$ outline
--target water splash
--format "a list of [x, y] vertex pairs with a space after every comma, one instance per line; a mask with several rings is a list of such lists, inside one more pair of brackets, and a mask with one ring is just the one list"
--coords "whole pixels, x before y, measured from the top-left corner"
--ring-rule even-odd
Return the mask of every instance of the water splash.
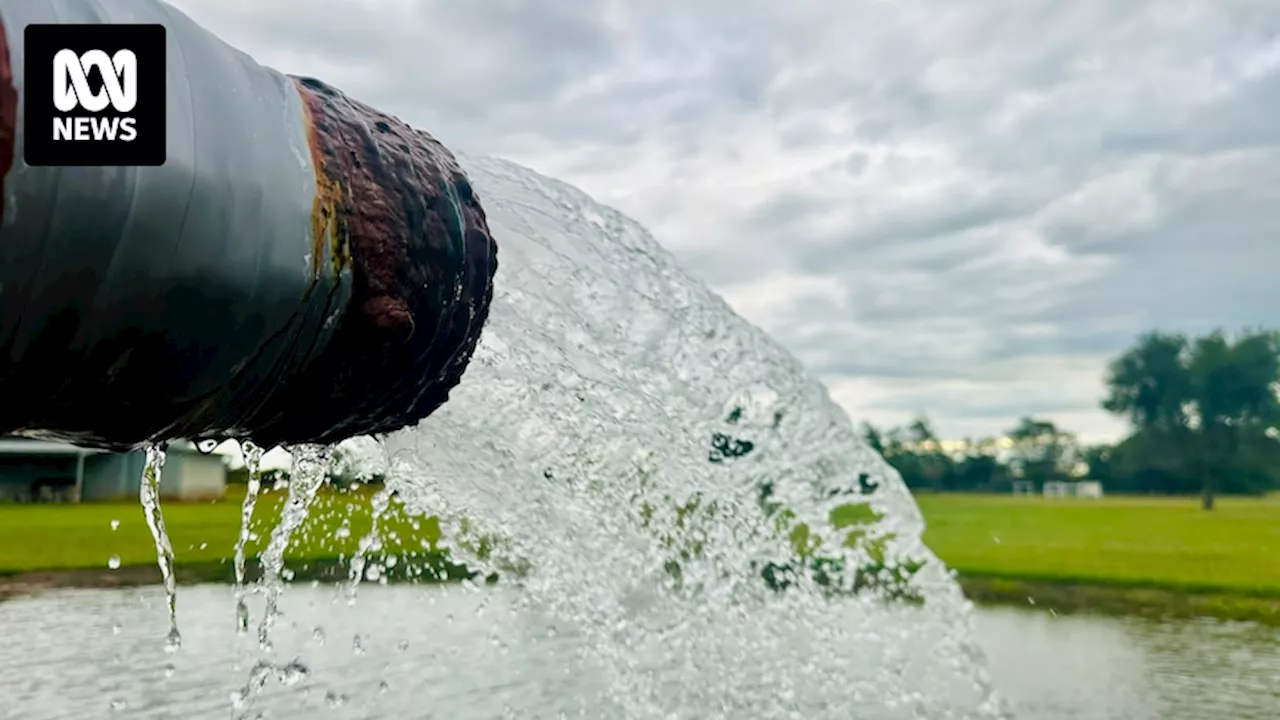
[[146, 448], [139, 495], [146, 522], [153, 538], [157, 555], [157, 562], [162, 576], [170, 625], [170, 629], [166, 641], [166, 651], [176, 651], [181, 645], [181, 635], [178, 628], [176, 614], [176, 579], [174, 573], [174, 552], [166, 530], [160, 504], [160, 485], [166, 457], [166, 450], [157, 444]]
[[261, 715], [251, 715], [255, 699], [265, 690], [268, 683], [274, 680], [282, 687], [291, 687], [299, 685], [311, 677], [311, 669], [296, 657], [288, 663], [277, 665], [265, 660], [260, 660], [251, 668], [246, 684], [230, 694], [231, 706], [237, 720], [243, 720], [250, 717], [261, 717]]
[[393, 490], [385, 485], [377, 491], [371, 501], [371, 527], [368, 533], [359, 541], [355, 555], [351, 558], [346, 591], [349, 604], [354, 603], [360, 584], [367, 574], [370, 580], [377, 581], [382, 569], [368, 566], [368, 557], [371, 552], [375, 552], [381, 548], [380, 526], [381, 520], [389, 508]]
[[266, 606], [257, 632], [260, 648], [270, 650], [270, 631], [279, 613], [278, 604], [279, 597], [285, 586], [284, 569], [284, 555], [297, 529], [304, 523], [320, 489], [324, 483], [332, 454], [332, 448], [313, 445], [302, 445], [289, 448], [294, 462], [290, 478], [287, 498], [278, 523], [273, 529], [266, 548], [261, 557], [262, 575], [259, 586], [266, 599]]
[[233, 558], [234, 568], [234, 590], [236, 602], [236, 614], [238, 631], [242, 633], [247, 632], [249, 623], [249, 613], [246, 603], [245, 564], [245, 546], [251, 535], [252, 519], [261, 485], [261, 462], [264, 450], [251, 442], [247, 441], [240, 444], [247, 472], [247, 482], [246, 493], [242, 503], [240, 529], [234, 548]]
[[484, 572], [495, 570], [521, 585], [527, 598], [584, 634], [609, 685], [599, 703], [623, 708], [627, 717], [894, 718], [1000, 717], [1003, 712], [969, 637], [969, 609], [955, 583], [919, 539], [924, 524], [900, 477], [860, 440], [846, 416], [799, 362], [680, 269], [640, 226], [574, 189], [500, 160], [466, 160], [465, 166], [482, 200], [503, 256], [490, 321], [464, 380], [437, 414], [382, 441], [393, 466], [387, 481], [413, 512], [440, 514], [454, 553]]

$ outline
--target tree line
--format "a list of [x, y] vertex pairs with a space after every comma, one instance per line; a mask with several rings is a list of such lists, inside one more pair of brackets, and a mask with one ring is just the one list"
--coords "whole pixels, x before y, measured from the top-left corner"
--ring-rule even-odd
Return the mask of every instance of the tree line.
[[1199, 495], [1206, 510], [1220, 493], [1256, 495], [1280, 489], [1280, 333], [1269, 330], [1248, 330], [1232, 335], [1219, 331], [1198, 337], [1162, 332], [1149, 332], [1109, 364], [1101, 408], [1126, 419], [1131, 430], [1119, 443], [1088, 445], [1047, 419], [1025, 416], [1002, 438], [967, 439], [957, 444], [942, 443], [925, 415], [902, 427], [883, 429], [866, 422], [862, 428], [865, 440], [899, 471], [908, 486], [916, 490], [1009, 492], [1017, 481], [1030, 482], [1037, 491], [1047, 482], [1086, 479], [1101, 481], [1110, 493]]

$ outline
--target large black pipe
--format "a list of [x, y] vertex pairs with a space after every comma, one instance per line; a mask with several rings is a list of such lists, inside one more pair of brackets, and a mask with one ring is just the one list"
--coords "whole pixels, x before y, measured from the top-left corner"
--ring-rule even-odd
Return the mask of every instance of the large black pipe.
[[[0, 198], [0, 432], [55, 438], [112, 450], [172, 439], [251, 439], [260, 445], [330, 442], [361, 434], [387, 432], [415, 423], [443, 404], [466, 367], [487, 316], [497, 253], [479, 201], [453, 156], [433, 138], [314, 79], [287, 76], [256, 63], [165, 3], [148, 0], [0, 0]], [[28, 167], [22, 162], [24, 135], [45, 129], [23, 127], [23, 29], [29, 23], [161, 23], [167, 32], [167, 163], [158, 167]]]

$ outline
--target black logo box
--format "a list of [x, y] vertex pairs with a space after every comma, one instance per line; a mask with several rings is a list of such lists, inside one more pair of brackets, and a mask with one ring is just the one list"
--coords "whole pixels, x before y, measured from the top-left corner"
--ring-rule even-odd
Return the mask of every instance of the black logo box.
[[[31, 24], [24, 30], [24, 160], [28, 166], [156, 166], [165, 164], [167, 149], [166, 116], [166, 33], [163, 24]], [[54, 56], [66, 48], [79, 54], [98, 49], [110, 56], [121, 50], [132, 50], [137, 60], [137, 104], [130, 113], [118, 113], [110, 104], [100, 112], [91, 113], [79, 108], [67, 113], [58, 112], [53, 99]], [[55, 120], [77, 117], [96, 118], [98, 122], [132, 118], [137, 135], [131, 140], [114, 139], [54, 140]], [[97, 71], [90, 69], [88, 75], [90, 87], [99, 91], [103, 82]]]

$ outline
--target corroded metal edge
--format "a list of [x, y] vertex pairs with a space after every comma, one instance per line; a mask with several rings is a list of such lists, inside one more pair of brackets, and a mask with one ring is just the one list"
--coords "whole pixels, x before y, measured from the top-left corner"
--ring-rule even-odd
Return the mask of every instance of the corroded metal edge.
[[257, 443], [331, 442], [355, 435], [389, 432], [416, 423], [443, 404], [465, 370], [487, 317], [496, 265], [496, 249], [479, 202], [457, 161], [433, 136], [352, 99], [317, 79], [292, 78], [306, 108], [307, 132], [317, 183], [312, 229], [313, 263], [327, 243], [334, 272], [352, 272], [352, 297], [327, 346], [248, 424]]
[[325, 156], [320, 135], [317, 131], [311, 105], [304, 94], [300, 92], [303, 123], [315, 178], [316, 187], [311, 219], [311, 270], [314, 278], [319, 278], [321, 260], [327, 245], [330, 268], [335, 276], [340, 276], [343, 271], [351, 268], [351, 259], [348, 224], [341, 210], [351, 204], [350, 192], [342, 178], [325, 168]]

